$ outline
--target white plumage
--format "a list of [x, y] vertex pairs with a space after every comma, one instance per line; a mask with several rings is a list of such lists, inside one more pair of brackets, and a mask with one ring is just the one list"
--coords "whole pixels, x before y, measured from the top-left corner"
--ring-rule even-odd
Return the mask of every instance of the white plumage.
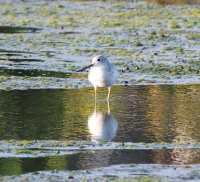
[[108, 87], [109, 91], [108, 92], [108, 98], [106, 99], [109, 99], [110, 91], [111, 87], [116, 81], [118, 77], [118, 72], [112, 63], [109, 62], [107, 58], [101, 55], [97, 56], [96, 56], [92, 59], [92, 63], [89, 71], [88, 78], [92, 85], [94, 86], [95, 90], [95, 97], [96, 95], [96, 91], [97, 87]]

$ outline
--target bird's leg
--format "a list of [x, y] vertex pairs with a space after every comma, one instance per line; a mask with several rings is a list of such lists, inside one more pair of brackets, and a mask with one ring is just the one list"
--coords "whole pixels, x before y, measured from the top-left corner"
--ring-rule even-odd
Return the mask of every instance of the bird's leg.
[[94, 92], [95, 96], [95, 113], [96, 111], [96, 97], [97, 87], [95, 85], [94, 89], [95, 93]]
[[110, 113], [110, 105], [109, 100], [107, 100], [107, 105], [108, 111], [107, 111], [109, 115]]
[[107, 101], [109, 101], [111, 89], [111, 87], [108, 87], [108, 90]]

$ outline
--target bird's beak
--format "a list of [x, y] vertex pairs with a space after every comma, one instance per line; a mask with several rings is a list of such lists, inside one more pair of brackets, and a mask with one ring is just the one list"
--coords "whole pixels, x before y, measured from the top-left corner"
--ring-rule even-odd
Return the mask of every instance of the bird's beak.
[[91, 64], [89, 65], [84, 67], [76, 71], [77, 72], [81, 72], [93, 66], [93, 64]]

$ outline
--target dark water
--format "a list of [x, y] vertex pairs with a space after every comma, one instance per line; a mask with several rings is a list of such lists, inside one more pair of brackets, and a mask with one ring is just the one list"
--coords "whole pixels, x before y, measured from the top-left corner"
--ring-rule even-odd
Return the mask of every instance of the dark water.
[[0, 175], [15, 175], [29, 172], [33, 172], [45, 170], [72, 170], [91, 169], [101, 167], [105, 167], [116, 164], [177, 164], [195, 164], [200, 163], [200, 150], [180, 149], [174, 149], [172, 150], [104, 150], [87, 152], [83, 152], [75, 154], [66, 155], [60, 156], [44, 157], [32, 158], [0, 158]]
[[[0, 91], [0, 132], [1, 140], [15, 139], [22, 140], [49, 139], [62, 140], [101, 140], [121, 142], [142, 142], [146, 143], [155, 142], [160, 143], [165, 142], [172, 143], [176, 142], [187, 143], [198, 143], [200, 140], [200, 112], [199, 108], [200, 104], [200, 85], [161, 86], [135, 86], [129, 87], [117, 86], [113, 87], [111, 97], [110, 104], [111, 114], [107, 113], [106, 90], [102, 89], [98, 91], [98, 97], [96, 114], [94, 114], [94, 101], [92, 89], [56, 90], [50, 90]], [[51, 157], [27, 158], [0, 158], [0, 174], [4, 175], [19, 174], [33, 171], [44, 170], [51, 170], [55, 169], [60, 170], [69, 169], [67, 170], [87, 169], [115, 164], [136, 163], [187, 164], [200, 163], [199, 149], [174, 149], [167, 150], [104, 150], [87, 152], [83, 152], [67, 155]]]

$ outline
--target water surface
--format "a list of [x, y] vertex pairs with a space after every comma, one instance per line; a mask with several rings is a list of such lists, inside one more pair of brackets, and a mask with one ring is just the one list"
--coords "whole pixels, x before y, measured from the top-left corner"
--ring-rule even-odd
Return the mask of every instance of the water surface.
[[[1, 140], [60, 140], [69, 141], [73, 140], [78, 141], [83, 140], [97, 142], [128, 142], [137, 143], [139, 142], [148, 143], [199, 143], [200, 139], [199, 129], [200, 111], [199, 112], [200, 98], [200, 85], [159, 85], [155, 86], [114, 86], [112, 89], [111, 99], [109, 103], [110, 109], [110, 114], [106, 100], [107, 89], [99, 89], [96, 108], [95, 109], [93, 88], [58, 90], [24, 90], [0, 91], [0, 132]], [[101, 150], [84, 150], [70, 154], [29, 158], [23, 157], [2, 157], [0, 160], [0, 174], [5, 175], [10, 175], [19, 174], [41, 170], [66, 170], [88, 169], [109, 166], [113, 164], [127, 164], [131, 163], [142, 164], [190, 164], [199, 163], [199, 149], [174, 148], [170, 149], [159, 149], [117, 150], [113, 149]]]
[[[105, 98], [107, 90], [103, 89], [98, 90], [97, 111], [99, 118], [94, 118], [92, 127], [89, 119], [94, 112], [94, 104], [93, 89], [50, 90], [0, 91], [0, 133], [1, 139], [9, 139], [32, 140], [36, 139], [75, 140], [91, 140], [100, 137], [106, 137], [105, 140], [121, 142], [166, 142], [170, 143], [178, 141], [183, 142], [200, 142], [200, 136], [199, 132], [200, 126], [199, 124], [200, 116], [199, 106], [200, 102], [200, 85], [161, 86], [135, 86], [129, 87], [117, 86], [113, 87], [110, 103], [111, 115], [109, 116], [107, 112], [107, 103]], [[107, 129], [113, 134], [106, 136]], [[107, 122], [103, 121], [107, 119]]]
[[177, 165], [181, 165], [200, 164], [200, 151], [193, 149], [166, 150], [161, 150], [104, 150], [98, 151], [82, 152], [75, 154], [71, 154], [67, 155], [46, 157], [28, 158], [19, 158], [15, 157], [7, 158], [0, 158], [0, 175], [17, 175], [25, 173], [32, 172], [48, 170], [58, 170], [56, 171], [65, 170], [88, 170], [103, 167], [107, 167], [112, 165], [125, 164], [158, 164]]

